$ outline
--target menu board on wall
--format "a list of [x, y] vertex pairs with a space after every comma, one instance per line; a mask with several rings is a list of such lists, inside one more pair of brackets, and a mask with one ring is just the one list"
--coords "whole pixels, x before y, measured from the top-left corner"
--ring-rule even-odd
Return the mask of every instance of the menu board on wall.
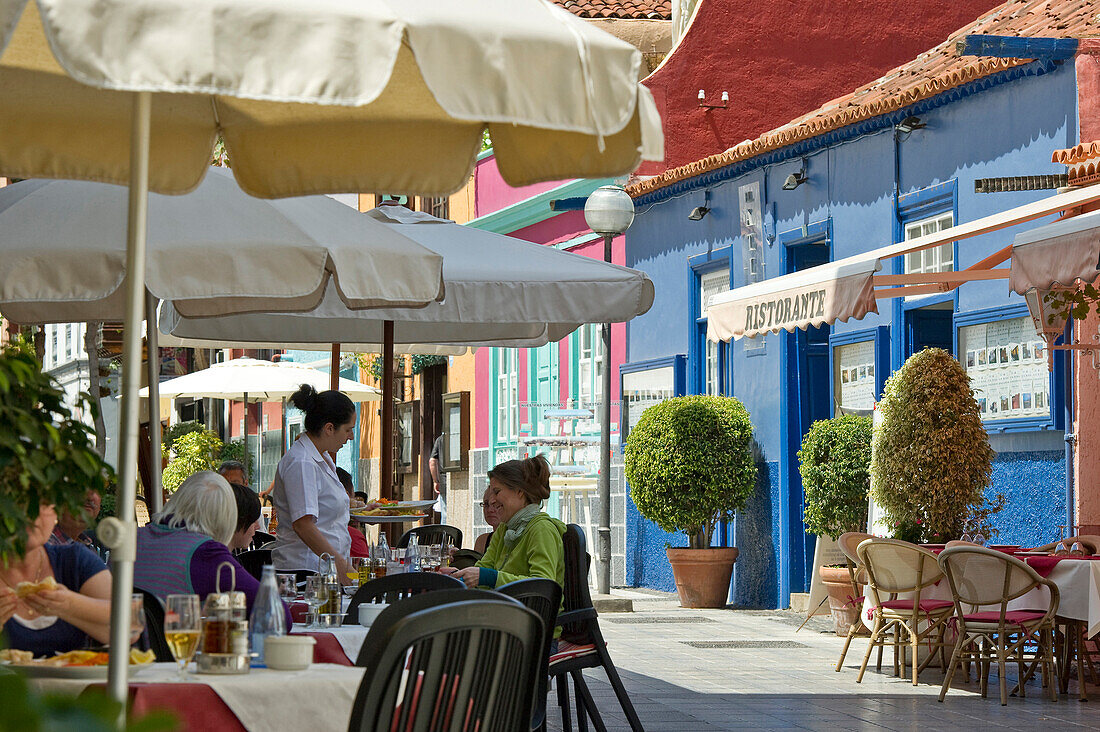
[[995, 420], [1050, 416], [1049, 377], [1045, 346], [1036, 331], [1030, 317], [1017, 318], [961, 327], [958, 334], [960, 360], [971, 379], [971, 385], [984, 420]]
[[675, 396], [675, 375], [672, 365], [622, 374], [623, 422], [626, 434], [630, 431], [647, 408]]
[[868, 410], [873, 408], [875, 400], [875, 350], [873, 340], [833, 347], [834, 395], [834, 404], [845, 409]]

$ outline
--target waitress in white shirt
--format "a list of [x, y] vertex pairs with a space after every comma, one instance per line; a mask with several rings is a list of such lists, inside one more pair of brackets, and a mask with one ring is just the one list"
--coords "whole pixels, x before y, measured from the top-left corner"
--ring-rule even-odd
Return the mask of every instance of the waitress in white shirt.
[[343, 583], [350, 582], [350, 537], [347, 527], [350, 518], [348, 495], [338, 477], [332, 456], [353, 437], [355, 423], [355, 407], [347, 396], [337, 391], [318, 392], [310, 385], [304, 384], [291, 398], [293, 405], [305, 413], [305, 431], [279, 462], [271, 496], [279, 522], [279, 529], [273, 552], [273, 565], [281, 571], [318, 570], [319, 556], [326, 553], [336, 558], [338, 576]]

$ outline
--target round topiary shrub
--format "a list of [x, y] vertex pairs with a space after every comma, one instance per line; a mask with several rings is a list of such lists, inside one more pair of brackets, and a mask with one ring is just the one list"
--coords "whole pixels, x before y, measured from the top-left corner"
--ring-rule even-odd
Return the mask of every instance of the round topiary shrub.
[[941, 542], [961, 536], [967, 518], [985, 518], [1003, 504], [1003, 496], [992, 505], [986, 503], [985, 492], [991, 481], [993, 455], [968, 378], [962, 366], [945, 350], [932, 348], [914, 354], [886, 382], [883, 400], [879, 404], [883, 421], [874, 433], [871, 469], [871, 495], [893, 525], [909, 532], [910, 538]]
[[807, 533], [826, 535], [835, 540], [844, 532], [864, 530], [867, 519], [867, 500], [870, 478], [872, 418], [846, 415], [831, 419], [815, 421], [807, 432], [798, 453], [804, 493], [804, 521]]
[[630, 494], [641, 515], [668, 532], [684, 531], [688, 536], [690, 548], [708, 548], [718, 519], [732, 518], [733, 512], [743, 507], [755, 488], [757, 473], [751, 450], [753, 428], [747, 411], [737, 398], [716, 396], [687, 396], [669, 399], [647, 409], [629, 433], [625, 449], [625, 473], [630, 485]]

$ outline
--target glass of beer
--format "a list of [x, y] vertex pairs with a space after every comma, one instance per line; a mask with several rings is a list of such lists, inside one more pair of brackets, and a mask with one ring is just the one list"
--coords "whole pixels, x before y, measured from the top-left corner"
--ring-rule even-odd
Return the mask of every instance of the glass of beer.
[[178, 676], [182, 681], [187, 679], [185, 671], [193, 656], [198, 645], [201, 631], [201, 616], [199, 596], [195, 594], [171, 594], [166, 597], [164, 627], [166, 640], [170, 650], [178, 665]]

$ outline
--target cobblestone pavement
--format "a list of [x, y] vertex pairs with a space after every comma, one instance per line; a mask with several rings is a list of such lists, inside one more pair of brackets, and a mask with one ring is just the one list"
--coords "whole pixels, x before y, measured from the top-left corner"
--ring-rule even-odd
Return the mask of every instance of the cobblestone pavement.
[[[943, 676], [937, 668], [922, 672], [919, 687], [893, 676], [891, 656], [887, 650], [882, 672], [874, 671], [874, 657], [861, 685], [854, 682], [867, 642], [856, 638], [840, 673], [833, 671], [844, 641], [830, 632], [831, 620], [816, 618], [799, 632], [795, 632], [803, 617], [787, 611], [691, 610], [680, 608], [674, 595], [641, 591], [615, 591], [634, 599], [634, 614], [601, 614], [600, 623], [611, 653], [646, 731], [779, 730], [797, 729], [820, 730], [1029, 730], [1085, 727], [1100, 728], [1100, 688], [1090, 685], [1093, 701], [1080, 704], [1073, 679], [1069, 696], [1050, 703], [1037, 682], [1028, 683], [1026, 698], [1010, 697], [1007, 707], [1000, 707], [996, 676], [991, 679], [988, 699], [981, 699], [976, 681], [955, 683], [942, 704], [936, 701]], [[586, 672], [586, 679], [610, 732], [630, 729], [602, 670]], [[553, 730], [562, 730], [554, 689], [549, 695], [548, 727]]]

